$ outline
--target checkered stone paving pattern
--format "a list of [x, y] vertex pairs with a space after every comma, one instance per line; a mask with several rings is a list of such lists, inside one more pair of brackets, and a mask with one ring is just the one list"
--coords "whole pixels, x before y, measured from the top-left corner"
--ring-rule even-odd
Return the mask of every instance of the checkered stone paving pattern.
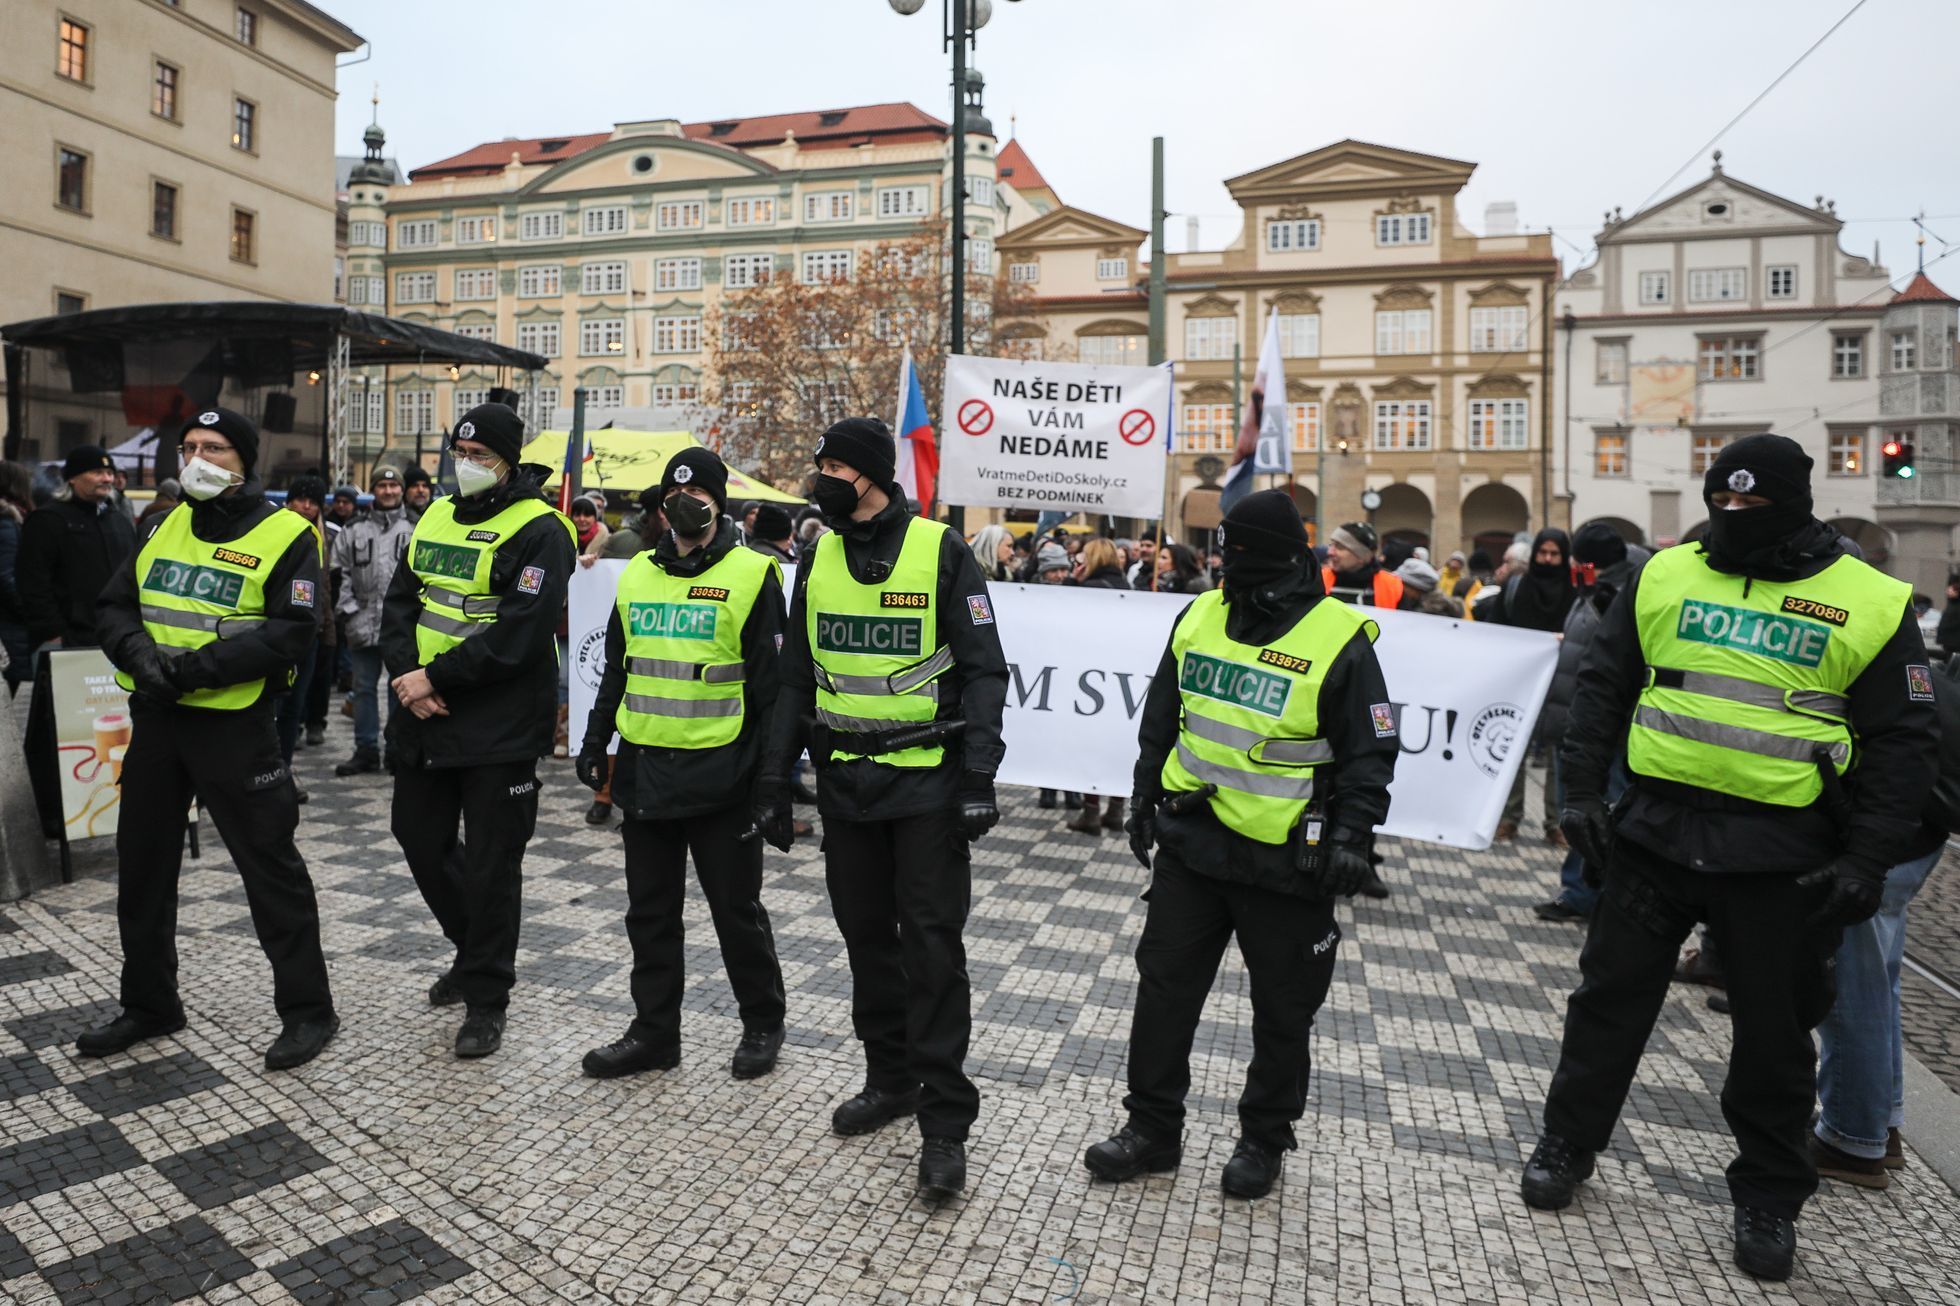
[[1236, 1140], [1233, 1106], [1251, 1050], [1245, 971], [1229, 952], [1198, 1033], [1185, 1161], [1179, 1172], [1117, 1187], [1090, 1182], [1079, 1153], [1119, 1124], [1143, 880], [1120, 837], [1071, 834], [1025, 790], [1005, 790], [1006, 820], [977, 849], [969, 943], [975, 1023], [969, 1064], [984, 1094], [964, 1200], [930, 1211], [912, 1198], [918, 1136], [908, 1125], [849, 1140], [827, 1133], [828, 1111], [862, 1082], [843, 948], [830, 918], [815, 841], [769, 857], [766, 888], [791, 1000], [788, 1044], [775, 1075], [740, 1084], [726, 1070], [739, 1027], [699, 890], [690, 890], [683, 1065], [675, 1071], [602, 1083], [579, 1076], [583, 1051], [618, 1036], [631, 1018], [618, 832], [584, 825], [586, 798], [564, 763], [547, 763], [539, 828], [528, 857], [520, 979], [502, 1052], [474, 1063], [450, 1055], [459, 1010], [430, 1010], [423, 994], [448, 955], [390, 838], [387, 778], [332, 779], [338, 748], [303, 751], [304, 825], [343, 1029], [321, 1060], [290, 1074], [263, 1073], [262, 1050], [277, 1033], [269, 980], [235, 873], [210, 831], [184, 874], [180, 948], [188, 1030], [103, 1062], [75, 1056], [73, 1033], [113, 1012], [117, 963], [112, 866], [98, 847], [77, 882], [0, 912], [0, 1302], [783, 1302], [1960, 1303], [1960, 1198], [1917, 1163], [1882, 1194], [1828, 1184], [1803, 1218], [1797, 1279], [1765, 1288], [1733, 1270], [1723, 1170], [1731, 1150], [1716, 1100], [1730, 1036], [1697, 989], [1671, 995], [1611, 1151], [1565, 1216], [1524, 1209], [1515, 1188], [1552, 1066], [1581, 932], [1530, 915], [1554, 884], [1556, 853], [1537, 843], [1477, 854], [1388, 842], [1389, 900], [1343, 907], [1342, 959], [1317, 1031], [1309, 1112], [1274, 1195], [1253, 1204], [1223, 1199], [1217, 1177]]

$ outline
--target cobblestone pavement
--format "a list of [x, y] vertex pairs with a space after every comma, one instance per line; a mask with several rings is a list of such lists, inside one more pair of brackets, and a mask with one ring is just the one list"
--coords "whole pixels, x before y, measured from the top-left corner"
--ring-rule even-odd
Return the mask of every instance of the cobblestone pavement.
[[[1907, 917], [1907, 954], [1941, 974], [1949, 985], [1960, 987], [1960, 874], [1960, 854], [1951, 848], [1917, 895]], [[1902, 1028], [1907, 1048], [1956, 1092], [1960, 1092], [1960, 999], [1907, 969], [1902, 981]]]
[[978, 847], [969, 942], [976, 1019], [971, 1064], [985, 1094], [966, 1199], [932, 1212], [911, 1197], [918, 1138], [906, 1127], [848, 1140], [827, 1134], [828, 1109], [861, 1083], [842, 948], [829, 915], [814, 843], [771, 857], [767, 891], [791, 995], [791, 1041], [774, 1076], [739, 1084], [726, 1071], [738, 1027], [698, 891], [690, 896], [686, 1059], [679, 1071], [604, 1083], [579, 1077], [581, 1053], [621, 1032], [630, 1014], [617, 835], [581, 823], [585, 799], [564, 763], [547, 763], [544, 808], [528, 861], [520, 979], [503, 1052], [474, 1064], [450, 1056], [457, 1012], [428, 1009], [422, 995], [445, 950], [390, 839], [386, 780], [334, 781], [318, 748], [297, 769], [313, 796], [302, 831], [320, 895], [343, 1032], [321, 1060], [293, 1074], [265, 1075], [259, 1059], [277, 1024], [238, 882], [215, 837], [182, 877], [181, 948], [189, 1030], [118, 1059], [78, 1060], [72, 1034], [110, 1009], [117, 958], [111, 879], [87, 877], [0, 915], [0, 1300], [17, 1302], [242, 1301], [1342, 1302], [1393, 1303], [1960, 1302], [1960, 1199], [1919, 1163], [1882, 1194], [1828, 1184], [1803, 1219], [1797, 1279], [1765, 1288], [1734, 1272], [1723, 1169], [1731, 1152], [1717, 1102], [1729, 1033], [1694, 990], [1670, 997], [1612, 1149], [1564, 1217], [1524, 1209], [1515, 1190], [1552, 1064], [1580, 932], [1529, 916], [1554, 879], [1554, 855], [1540, 844], [1471, 855], [1414, 843], [1388, 845], [1392, 899], [1345, 908], [1341, 965], [1319, 1026], [1310, 1110], [1280, 1187], [1257, 1204], [1223, 1199], [1217, 1177], [1236, 1139], [1232, 1108], [1250, 1049], [1245, 972], [1229, 955], [1199, 1036], [1185, 1164], [1177, 1173], [1119, 1187], [1090, 1183], [1078, 1155], [1119, 1122], [1141, 879], [1120, 839], [1075, 836], [1016, 789], [1003, 827]]

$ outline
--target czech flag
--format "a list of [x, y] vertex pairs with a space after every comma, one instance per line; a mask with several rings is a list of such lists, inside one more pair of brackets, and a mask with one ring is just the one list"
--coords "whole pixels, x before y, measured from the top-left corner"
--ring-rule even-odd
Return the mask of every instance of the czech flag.
[[938, 457], [935, 436], [920, 383], [908, 348], [904, 350], [898, 389], [898, 414], [894, 429], [897, 438], [896, 459], [896, 479], [903, 492], [918, 503], [920, 516], [932, 516], [938, 466]]
[[[583, 464], [592, 462], [594, 454], [589, 437], [582, 429], [568, 436], [559, 492], [558, 510], [568, 515], [572, 500], [581, 494]], [[575, 449], [583, 452], [575, 457]]]

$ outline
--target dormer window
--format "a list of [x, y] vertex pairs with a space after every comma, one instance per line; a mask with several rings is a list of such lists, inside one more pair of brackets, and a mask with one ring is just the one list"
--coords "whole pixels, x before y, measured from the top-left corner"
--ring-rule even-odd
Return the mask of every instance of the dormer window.
[[722, 137], [730, 135], [736, 130], [738, 123], [734, 121], [724, 121], [711, 124], [709, 132], [711, 137]]
[[548, 139], [540, 142], [539, 150], [540, 154], [549, 154], [561, 150], [570, 143], [568, 139]]
[[819, 125], [825, 127], [833, 127], [841, 125], [844, 121], [848, 111], [832, 111], [821, 113], [819, 117]]

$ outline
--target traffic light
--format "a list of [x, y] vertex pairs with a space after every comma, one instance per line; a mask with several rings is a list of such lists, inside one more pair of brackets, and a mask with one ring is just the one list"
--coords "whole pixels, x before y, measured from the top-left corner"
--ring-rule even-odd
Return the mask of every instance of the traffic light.
[[1911, 479], [1915, 474], [1913, 445], [1896, 439], [1886, 441], [1882, 448], [1883, 461], [1882, 476]]

